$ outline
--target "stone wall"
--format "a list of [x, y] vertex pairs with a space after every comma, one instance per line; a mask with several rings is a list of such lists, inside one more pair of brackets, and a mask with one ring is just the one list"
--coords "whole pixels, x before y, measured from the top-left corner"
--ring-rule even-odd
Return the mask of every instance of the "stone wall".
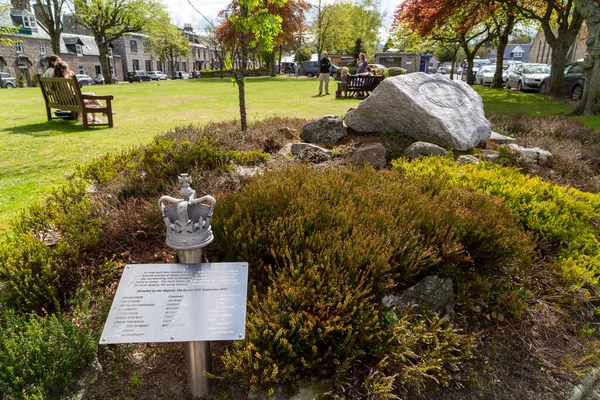
[[46, 64], [43, 60], [45, 56], [41, 51], [40, 43], [45, 43], [46, 54], [52, 54], [51, 46], [49, 40], [34, 38], [29, 38], [19, 35], [19, 37], [13, 37], [22, 41], [21, 45], [23, 50], [22, 57], [18, 57], [19, 55], [15, 45], [9, 46], [0, 46], [0, 54], [6, 62], [6, 66], [0, 59], [0, 71], [4, 72], [8, 72], [18, 80], [20, 73], [24, 73], [28, 86], [31, 85], [31, 81], [35, 73], [40, 73], [45, 70]]

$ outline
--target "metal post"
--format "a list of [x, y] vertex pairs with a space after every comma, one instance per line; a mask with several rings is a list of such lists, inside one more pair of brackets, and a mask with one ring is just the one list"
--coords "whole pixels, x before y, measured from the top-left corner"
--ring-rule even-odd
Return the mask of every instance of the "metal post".
[[[185, 198], [179, 199], [168, 196], [162, 196], [158, 203], [167, 229], [167, 237], [166, 242], [168, 246], [177, 250], [177, 261], [181, 264], [198, 264], [204, 262], [204, 248], [213, 241], [211, 226], [212, 215], [216, 201], [212, 196], [195, 197], [196, 193], [190, 186], [191, 180], [188, 174], [181, 174], [179, 178], [181, 195]], [[212, 356], [209, 341], [185, 342], [186, 368], [189, 390], [194, 397], [201, 397], [210, 393], [212, 389], [212, 381], [207, 377], [202, 372], [212, 372]]]
[[[188, 380], [188, 386], [191, 393], [194, 397], [201, 397], [210, 393], [212, 389], [212, 381], [207, 377], [203, 375], [203, 371], [212, 372], [212, 359], [210, 342], [206, 341], [205, 342], [197, 341], [195, 342], [185, 342], [186, 371]], [[195, 264], [204, 262], [204, 248], [189, 250], [177, 250], [177, 258], [179, 263], [186, 264]]]

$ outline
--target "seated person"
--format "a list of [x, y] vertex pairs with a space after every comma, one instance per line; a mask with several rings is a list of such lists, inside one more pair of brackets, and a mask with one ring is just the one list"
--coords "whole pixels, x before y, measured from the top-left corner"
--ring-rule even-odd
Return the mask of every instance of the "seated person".
[[[74, 74], [74, 72], [70, 70], [68, 64], [63, 61], [59, 61], [55, 63], [54, 70], [54, 77], [59, 78], [71, 78]], [[99, 100], [93, 99], [89, 99], [84, 100], [85, 104], [102, 106]], [[101, 119], [96, 118], [96, 114], [92, 112], [92, 116], [91, 120], [88, 115], [88, 121], [97, 124], [102, 123]], [[96, 95], [91, 92], [81, 93], [87, 95]]]

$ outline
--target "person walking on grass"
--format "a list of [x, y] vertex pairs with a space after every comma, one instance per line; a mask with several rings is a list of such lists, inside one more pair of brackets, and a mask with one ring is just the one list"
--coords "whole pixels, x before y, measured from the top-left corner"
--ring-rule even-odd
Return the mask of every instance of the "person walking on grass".
[[325, 89], [326, 95], [329, 95], [329, 91], [328, 87], [330, 75], [331, 63], [328, 57], [327, 51], [324, 51], [321, 59], [319, 63], [319, 69], [320, 73], [319, 78], [319, 96], [322, 95], [323, 83], [325, 83]]

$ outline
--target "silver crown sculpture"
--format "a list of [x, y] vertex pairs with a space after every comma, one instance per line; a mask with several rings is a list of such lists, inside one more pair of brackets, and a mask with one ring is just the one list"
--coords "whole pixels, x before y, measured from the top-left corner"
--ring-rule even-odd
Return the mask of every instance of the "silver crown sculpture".
[[162, 196], [158, 202], [167, 229], [166, 244], [170, 247], [179, 250], [190, 250], [205, 247], [213, 241], [213, 234], [211, 228], [211, 222], [214, 208], [216, 201], [212, 196], [206, 195], [199, 198], [195, 198], [197, 192], [190, 187], [191, 179], [188, 174], [181, 174], [178, 178], [180, 185], [180, 193], [185, 199], [179, 199], [168, 196]]

